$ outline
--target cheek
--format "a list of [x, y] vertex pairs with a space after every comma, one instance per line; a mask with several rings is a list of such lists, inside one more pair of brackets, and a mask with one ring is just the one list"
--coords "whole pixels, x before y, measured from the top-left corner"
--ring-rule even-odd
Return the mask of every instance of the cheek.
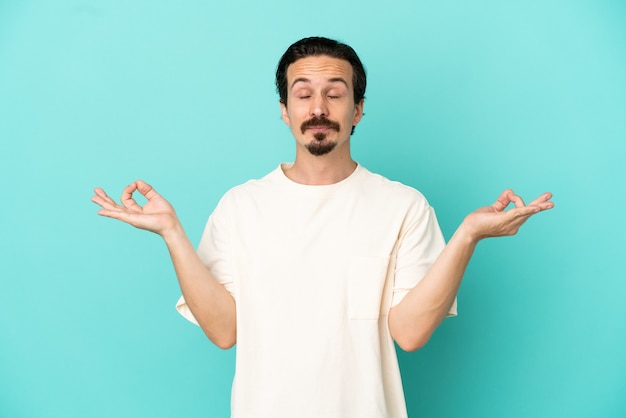
[[293, 108], [295, 109], [290, 109], [288, 116], [289, 119], [291, 123], [291, 126], [298, 127], [307, 119], [305, 113], [304, 115], [301, 111], [300, 113], [297, 108]]

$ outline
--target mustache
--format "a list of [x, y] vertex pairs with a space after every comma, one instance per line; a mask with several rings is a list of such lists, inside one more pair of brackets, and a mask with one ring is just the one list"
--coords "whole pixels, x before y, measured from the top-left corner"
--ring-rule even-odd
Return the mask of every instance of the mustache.
[[305, 121], [301, 125], [301, 132], [304, 134], [306, 130], [312, 127], [316, 127], [323, 126], [338, 131], [340, 130], [340, 126], [337, 122], [330, 120], [323, 116], [317, 118], [317, 116]]

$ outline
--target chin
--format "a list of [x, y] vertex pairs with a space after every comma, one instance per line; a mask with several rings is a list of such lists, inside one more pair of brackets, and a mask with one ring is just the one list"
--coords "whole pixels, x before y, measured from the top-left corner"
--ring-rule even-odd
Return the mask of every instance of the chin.
[[309, 143], [306, 147], [307, 149], [313, 156], [322, 156], [328, 154], [334, 150], [337, 144], [336, 142], [330, 141], [317, 141]]

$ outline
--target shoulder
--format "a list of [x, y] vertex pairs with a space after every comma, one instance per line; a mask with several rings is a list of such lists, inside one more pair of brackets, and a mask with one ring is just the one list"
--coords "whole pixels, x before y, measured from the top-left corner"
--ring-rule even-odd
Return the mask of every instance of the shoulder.
[[261, 193], [265, 194], [277, 189], [281, 182], [281, 173], [279, 172], [280, 168], [276, 168], [264, 176], [256, 179], [251, 179], [228, 190], [223, 196], [221, 200], [226, 201], [230, 201], [244, 199], [247, 197], [254, 197]]
[[430, 206], [425, 196], [415, 188], [397, 181], [391, 180], [386, 177], [376, 173], [371, 172], [365, 168], [361, 166], [362, 174], [360, 177], [360, 184], [364, 191], [378, 198], [391, 199], [394, 203], [401, 202], [422, 209], [429, 208]]

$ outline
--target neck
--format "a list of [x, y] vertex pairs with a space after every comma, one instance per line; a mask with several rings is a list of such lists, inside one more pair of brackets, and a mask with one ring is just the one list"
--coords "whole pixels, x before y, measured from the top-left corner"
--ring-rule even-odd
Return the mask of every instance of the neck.
[[306, 149], [302, 150], [298, 149], [296, 153], [296, 158], [294, 164], [287, 169], [283, 168], [285, 175], [294, 182], [307, 185], [327, 185], [337, 183], [347, 178], [353, 173], [357, 166], [356, 162], [352, 159], [349, 152], [335, 152], [340, 150], [334, 150], [328, 154], [321, 156], [313, 156]]

